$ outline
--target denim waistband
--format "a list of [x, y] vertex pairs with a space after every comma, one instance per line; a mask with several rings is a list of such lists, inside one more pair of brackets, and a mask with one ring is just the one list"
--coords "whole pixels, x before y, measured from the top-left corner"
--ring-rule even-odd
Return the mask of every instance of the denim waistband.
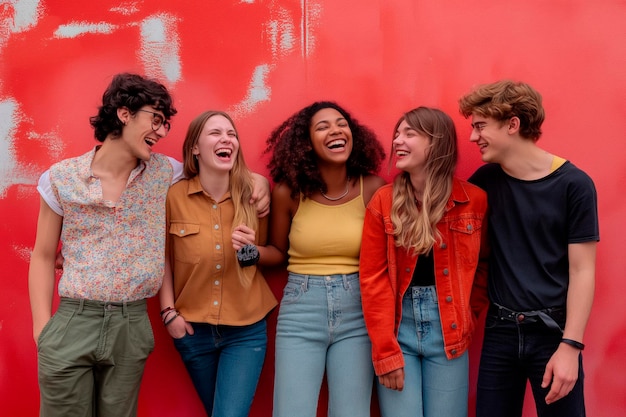
[[429, 286], [412, 286], [408, 288], [405, 292], [403, 297], [406, 298], [411, 298], [419, 296], [426, 293], [432, 293], [436, 298], [436, 287], [435, 285], [431, 285]]
[[90, 311], [113, 312], [118, 311], [125, 315], [129, 311], [139, 312], [143, 311], [147, 311], [147, 303], [145, 299], [133, 301], [112, 302], [92, 300], [61, 297], [59, 308], [66, 307], [78, 307], [78, 314], [85, 310]]
[[548, 328], [562, 333], [563, 330], [555, 319], [562, 321], [565, 317], [565, 308], [550, 308], [538, 310], [526, 311], [515, 311], [495, 303], [491, 303], [488, 314], [494, 316], [499, 319], [510, 321], [520, 324], [529, 324], [539, 322], [543, 322]]
[[331, 286], [338, 286], [340, 285], [347, 289], [350, 285], [351, 282], [359, 280], [359, 274], [358, 273], [346, 274], [320, 275], [310, 275], [293, 273], [289, 273], [287, 281], [302, 284], [306, 288], [309, 286], [318, 286], [322, 287]]

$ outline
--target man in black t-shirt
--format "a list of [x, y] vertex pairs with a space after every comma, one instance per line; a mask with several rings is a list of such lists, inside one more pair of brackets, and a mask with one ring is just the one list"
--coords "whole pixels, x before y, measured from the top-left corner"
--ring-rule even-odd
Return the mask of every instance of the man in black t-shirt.
[[488, 288], [491, 305], [487, 317], [478, 380], [477, 417], [521, 417], [526, 384], [530, 381], [539, 417], [554, 416], [585, 416], [582, 361], [583, 337], [594, 295], [596, 246], [599, 238], [596, 191], [592, 179], [570, 162], [549, 153], [537, 146], [544, 117], [541, 96], [529, 84], [501, 81], [479, 87], [459, 100], [461, 113], [472, 120], [471, 141], [478, 145], [483, 161], [489, 163], [479, 168], [469, 180], [487, 191], [490, 210], [488, 223], [491, 249]]

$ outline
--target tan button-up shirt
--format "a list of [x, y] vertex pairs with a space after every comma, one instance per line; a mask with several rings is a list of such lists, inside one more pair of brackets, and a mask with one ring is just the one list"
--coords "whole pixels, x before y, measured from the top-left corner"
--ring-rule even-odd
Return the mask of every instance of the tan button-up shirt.
[[[215, 201], [202, 189], [198, 176], [188, 180], [182, 180], [170, 188], [167, 198], [166, 210], [167, 214], [167, 229], [166, 248], [172, 270], [174, 281], [175, 306], [187, 321], [238, 326], [252, 324], [262, 319], [276, 306], [277, 302], [263, 276], [256, 266], [246, 267], [246, 275], [251, 278], [249, 285], [243, 285], [238, 274], [238, 263], [231, 239], [234, 208], [230, 193], [225, 194], [220, 201]], [[257, 244], [262, 245], [266, 243], [267, 235], [267, 218], [261, 218], [256, 232]]]

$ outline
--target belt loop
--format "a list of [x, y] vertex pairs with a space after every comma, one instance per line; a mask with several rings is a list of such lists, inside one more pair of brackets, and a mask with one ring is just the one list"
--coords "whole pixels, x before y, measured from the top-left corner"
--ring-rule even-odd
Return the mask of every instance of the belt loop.
[[84, 309], [84, 299], [80, 299], [79, 302], [79, 304], [77, 314], [82, 314], [82, 313]]
[[303, 275], [304, 279], [302, 283], [302, 286], [304, 291], [308, 291], [308, 285], [309, 275]]
[[126, 318], [128, 314], [127, 302], [125, 301], [123, 301], [122, 304], [122, 313], [124, 318]]
[[343, 286], [344, 290], [348, 290], [349, 289], [348, 276], [347, 274], [342, 274], [342, 278]]

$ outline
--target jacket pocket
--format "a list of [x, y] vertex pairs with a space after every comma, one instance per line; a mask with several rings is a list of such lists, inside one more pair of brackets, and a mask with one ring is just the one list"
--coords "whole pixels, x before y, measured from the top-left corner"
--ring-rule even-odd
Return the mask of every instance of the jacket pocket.
[[454, 252], [457, 259], [461, 264], [476, 267], [478, 263], [481, 241], [482, 218], [461, 218], [453, 220], [449, 224], [450, 236], [452, 237], [454, 246]]
[[200, 260], [200, 251], [202, 247], [202, 243], [199, 235], [200, 229], [200, 225], [195, 223], [181, 222], [171, 222], [169, 231], [170, 237], [170, 249], [173, 253], [176, 260], [185, 263], [197, 264]]

